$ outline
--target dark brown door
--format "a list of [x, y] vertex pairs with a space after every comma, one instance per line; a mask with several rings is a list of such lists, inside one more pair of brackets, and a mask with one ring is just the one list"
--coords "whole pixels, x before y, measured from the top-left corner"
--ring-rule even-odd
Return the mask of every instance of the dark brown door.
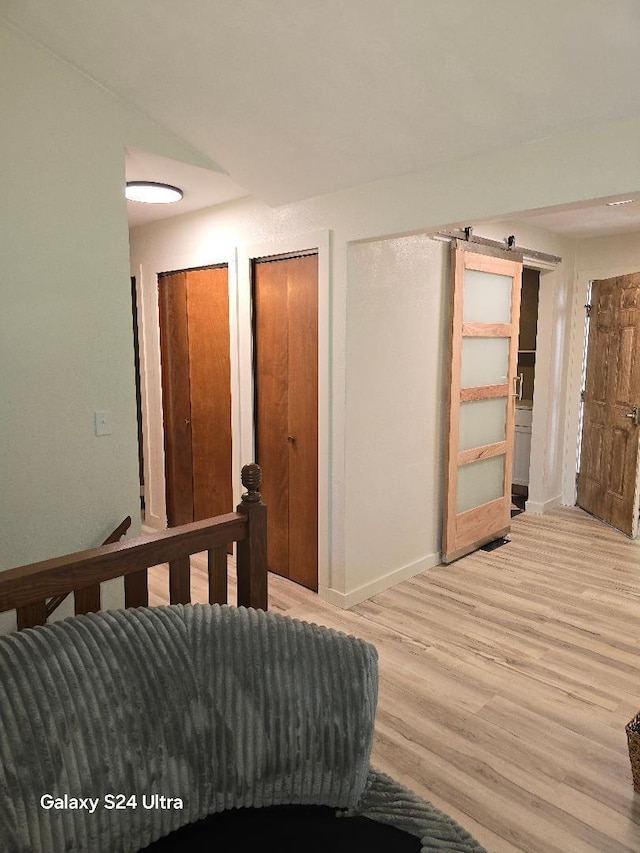
[[167, 510], [168, 524], [174, 526], [233, 511], [231, 441], [230, 346], [229, 329], [228, 274], [226, 266], [159, 275], [159, 296]]
[[640, 424], [640, 272], [593, 282], [592, 289], [584, 398], [583, 425], [577, 495], [577, 505], [634, 538], [638, 531], [638, 471]]
[[263, 499], [268, 508], [268, 565], [270, 570], [314, 590], [318, 585], [318, 265], [316, 254], [289, 258], [254, 262], [253, 277], [256, 460], [263, 470]]

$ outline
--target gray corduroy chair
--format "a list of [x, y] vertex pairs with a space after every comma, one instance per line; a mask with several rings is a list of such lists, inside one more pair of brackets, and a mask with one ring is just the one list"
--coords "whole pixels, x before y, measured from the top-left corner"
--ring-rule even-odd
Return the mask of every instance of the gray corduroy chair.
[[191, 849], [180, 842], [179, 833], [208, 817], [231, 810], [294, 806], [326, 806], [339, 816], [372, 819], [412, 838], [416, 850], [483, 851], [457, 823], [370, 766], [378, 683], [377, 653], [372, 644], [327, 628], [273, 613], [224, 605], [174, 605], [95, 613], [0, 637], [0, 850], [7, 853], [135, 853], [177, 832], [176, 849]]

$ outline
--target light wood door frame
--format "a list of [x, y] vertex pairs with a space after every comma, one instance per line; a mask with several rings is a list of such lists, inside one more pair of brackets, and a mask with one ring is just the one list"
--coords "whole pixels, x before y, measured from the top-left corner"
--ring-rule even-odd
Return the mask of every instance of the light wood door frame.
[[[515, 400], [514, 383], [516, 378], [522, 262], [521, 256], [466, 245], [459, 241], [453, 241], [451, 251], [452, 270], [448, 416], [445, 469], [442, 558], [444, 563], [449, 563], [494, 540], [506, 535], [510, 531], [511, 475], [513, 461]], [[463, 291], [464, 273], [467, 268], [512, 277], [510, 323], [464, 323], [463, 318]], [[465, 337], [509, 338], [507, 383], [474, 387], [462, 387], [462, 342]], [[463, 402], [486, 400], [494, 398], [506, 398], [505, 440], [463, 450], [459, 450], [460, 407]], [[504, 456], [503, 481], [503, 493], [501, 497], [462, 512], [457, 511], [458, 489], [458, 471], [461, 466], [497, 456]]]
[[640, 410], [640, 272], [593, 281], [591, 288], [589, 328], [587, 345], [583, 419], [576, 503], [588, 512], [633, 538], [638, 537], [638, 519], [640, 496], [640, 427], [632, 416], [634, 405]]

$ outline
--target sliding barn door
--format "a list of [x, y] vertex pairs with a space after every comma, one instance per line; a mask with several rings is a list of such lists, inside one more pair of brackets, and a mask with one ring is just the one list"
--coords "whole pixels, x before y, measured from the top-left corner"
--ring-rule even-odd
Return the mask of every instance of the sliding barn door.
[[640, 417], [640, 272], [592, 282], [581, 451], [576, 504], [632, 537], [638, 536]]
[[167, 512], [169, 527], [233, 511], [231, 441], [230, 353], [228, 284], [227, 266], [159, 275], [159, 295]]
[[268, 508], [268, 566], [270, 570], [314, 590], [318, 584], [318, 271], [317, 254], [291, 258], [255, 261], [253, 268], [254, 352], [256, 460], [263, 470], [263, 499]]
[[522, 265], [520, 256], [502, 257], [472, 251], [457, 244], [452, 247], [452, 297], [447, 450], [443, 531], [443, 562], [447, 563], [507, 534], [510, 528], [511, 476], [514, 441], [514, 410]]

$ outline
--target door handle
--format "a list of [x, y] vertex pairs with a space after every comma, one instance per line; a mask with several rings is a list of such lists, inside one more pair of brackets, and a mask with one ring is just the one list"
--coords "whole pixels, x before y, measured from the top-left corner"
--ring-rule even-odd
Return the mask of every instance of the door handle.
[[513, 382], [514, 380], [514, 391], [513, 396], [520, 401], [522, 400], [523, 388], [523, 373], [514, 376]]
[[631, 412], [625, 414], [625, 417], [631, 419], [634, 426], [640, 426], [640, 407], [634, 405]]

